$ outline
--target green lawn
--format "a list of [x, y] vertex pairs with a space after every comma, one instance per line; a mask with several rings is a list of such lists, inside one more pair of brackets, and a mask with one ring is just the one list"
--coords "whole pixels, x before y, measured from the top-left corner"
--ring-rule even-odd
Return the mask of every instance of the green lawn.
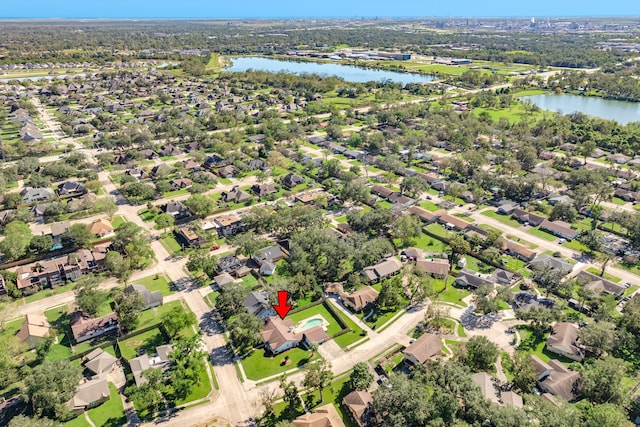
[[95, 425], [97, 427], [117, 427], [126, 423], [126, 417], [124, 413], [123, 403], [117, 388], [111, 383], [109, 383], [110, 395], [110, 399], [101, 405], [88, 411], [89, 417]]
[[[450, 283], [445, 288], [445, 284], [443, 280], [433, 279], [432, 281], [433, 285], [433, 289], [436, 293], [434, 297], [435, 300], [447, 302], [466, 307], [468, 305], [461, 300], [472, 293], [467, 289], [459, 288], [454, 285]], [[451, 281], [451, 278], [448, 278], [448, 281]]]
[[520, 223], [509, 216], [500, 214], [495, 211], [487, 210], [480, 213], [485, 216], [496, 220], [504, 224], [514, 228], [520, 228]]
[[386, 200], [382, 200], [377, 203], [378, 206], [382, 208], [391, 209], [393, 205], [392, 204], [392, 203]]
[[393, 239], [393, 242], [396, 247], [400, 249], [403, 249], [409, 246], [418, 248], [424, 251], [425, 255], [432, 254], [440, 254], [445, 252], [448, 247], [445, 243], [439, 240], [425, 234], [421, 233], [418, 237], [413, 239], [408, 245], [403, 245], [401, 239]]
[[171, 301], [160, 306], [149, 309], [142, 312], [139, 317], [138, 329], [144, 328], [144, 327], [159, 323], [161, 321], [161, 317], [163, 313], [170, 311], [172, 307], [177, 306], [182, 306], [181, 301]]
[[426, 230], [434, 234], [439, 237], [447, 239], [449, 235], [449, 231], [443, 226], [440, 224], [436, 223], [432, 223], [425, 227]]
[[89, 423], [85, 420], [84, 414], [81, 414], [64, 425], [67, 427], [91, 427]]
[[[199, 382], [195, 386], [191, 393], [184, 399], [175, 402], [176, 406], [181, 405], [200, 399], [204, 398], [210, 393], [211, 389], [211, 384], [205, 368], [199, 375]], [[212, 372], [213, 375], [213, 369]]]
[[226, 178], [219, 177], [218, 180], [221, 184], [228, 185], [232, 184], [232, 181], [230, 179]]
[[541, 337], [533, 334], [530, 328], [526, 325], [519, 325], [515, 327], [518, 329], [521, 339], [520, 345], [518, 346], [518, 350], [527, 351], [531, 352], [542, 360], [548, 362], [552, 359], [557, 359], [564, 363], [573, 363], [573, 361], [569, 359], [547, 351], [545, 347], [547, 339], [547, 335]]
[[591, 251], [586, 245], [582, 243], [577, 240], [573, 240], [571, 241], [567, 241], [567, 242], [563, 244], [563, 246], [571, 249], [585, 253], [590, 253]]
[[252, 274], [248, 274], [242, 278], [242, 282], [243, 286], [249, 289], [253, 289], [259, 285], [258, 279]]
[[628, 296], [632, 294], [640, 288], [640, 286], [636, 285], [632, 285], [632, 286], [628, 288], [625, 292], [623, 296], [624, 297]]
[[[244, 369], [247, 378], [251, 380], [258, 380], [278, 374], [293, 369], [302, 367], [311, 360], [322, 358], [318, 352], [310, 359], [311, 352], [300, 348], [294, 348], [273, 357], [266, 357], [264, 349], [256, 349], [248, 356], [241, 360], [242, 365]], [[286, 365], [282, 364], [285, 357], [289, 357], [290, 363]]]
[[293, 314], [290, 314], [286, 317], [289, 319], [297, 326], [298, 322], [302, 321], [316, 315], [321, 315], [325, 320], [329, 322], [326, 331], [327, 335], [332, 335], [338, 332], [342, 329], [337, 320], [328, 310], [323, 303], [315, 306], [307, 308]]
[[175, 292], [171, 290], [167, 277], [162, 275], [156, 275], [154, 276], [150, 276], [146, 278], [135, 281], [135, 283], [144, 285], [150, 292], [156, 291], [160, 291], [163, 296], [167, 296]]
[[617, 205], [625, 205], [628, 203], [622, 199], [617, 197], [614, 197], [611, 199], [612, 203], [613, 203]]
[[71, 347], [71, 332], [69, 324], [69, 318], [68, 313], [69, 309], [67, 305], [63, 305], [46, 311], [44, 313], [50, 324], [57, 332], [57, 342], [52, 345], [48, 354], [47, 355], [47, 359], [52, 361], [69, 358], [72, 354]]
[[403, 309], [395, 311], [381, 311], [375, 308], [372, 315], [365, 320], [364, 317], [368, 315], [369, 311], [356, 314], [355, 315], [365, 322], [371, 329], [375, 330], [379, 328], [389, 321], [395, 315]]
[[173, 255], [173, 254], [182, 250], [182, 247], [178, 242], [175, 237], [172, 233], [166, 235], [160, 239], [160, 242], [169, 253]]
[[433, 212], [437, 211], [441, 209], [438, 205], [431, 201], [427, 200], [426, 200], [419, 203], [419, 206], [429, 211]]
[[118, 215], [117, 215], [115, 216], [114, 216], [111, 222], [114, 229], [118, 229], [123, 223], [127, 222], [122, 216]]
[[118, 342], [121, 355], [125, 360], [130, 360], [136, 357], [138, 349], [144, 349], [149, 354], [155, 353], [155, 349], [157, 346], [165, 344], [169, 342], [168, 337], [157, 327], [146, 332]]
[[335, 218], [335, 221], [339, 223], [346, 223], [347, 221], [347, 215], [345, 215]]
[[552, 242], [558, 239], [555, 235], [552, 234], [542, 230], [538, 228], [530, 228], [526, 230], [527, 233], [540, 238], [544, 240]]

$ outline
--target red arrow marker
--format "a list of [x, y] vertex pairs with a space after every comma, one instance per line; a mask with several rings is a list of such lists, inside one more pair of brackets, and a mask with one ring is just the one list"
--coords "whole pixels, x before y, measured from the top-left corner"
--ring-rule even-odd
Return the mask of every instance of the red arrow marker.
[[276, 311], [279, 316], [284, 320], [284, 319], [293, 306], [287, 305], [288, 295], [288, 291], [278, 291], [278, 305], [273, 305], [273, 307]]

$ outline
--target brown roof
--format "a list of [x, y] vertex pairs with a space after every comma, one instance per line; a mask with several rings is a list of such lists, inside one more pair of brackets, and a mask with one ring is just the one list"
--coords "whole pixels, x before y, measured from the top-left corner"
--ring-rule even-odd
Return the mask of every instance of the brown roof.
[[554, 348], [562, 349], [564, 352], [572, 354], [580, 359], [584, 356], [582, 350], [577, 346], [578, 332], [578, 328], [575, 324], [567, 322], [558, 322], [553, 327], [552, 332], [549, 337], [546, 344], [548, 350], [557, 353]]
[[289, 341], [300, 341], [302, 338], [301, 334], [297, 334], [292, 331], [293, 326], [293, 322], [289, 319], [282, 320], [277, 316], [268, 317], [266, 323], [261, 332], [265, 342], [267, 342], [272, 350], [275, 350], [284, 344]]
[[627, 290], [624, 286], [614, 282], [593, 274], [586, 271], [581, 271], [577, 276], [577, 278], [585, 283], [585, 288], [589, 289], [596, 292], [610, 294], [616, 296], [622, 295]]
[[431, 274], [443, 275], [447, 275], [449, 271], [450, 267], [449, 261], [446, 259], [434, 258], [432, 259], [418, 259], [416, 262], [416, 270], [421, 272], [425, 272]]
[[48, 336], [50, 329], [50, 325], [46, 317], [42, 315], [32, 314], [27, 314], [20, 330], [17, 335], [17, 336], [22, 342], [26, 341], [29, 337], [38, 337], [43, 338]]
[[498, 390], [493, 380], [492, 376], [485, 372], [480, 372], [472, 375], [473, 382], [477, 384], [480, 388], [483, 397], [490, 400], [494, 403], [499, 403]]
[[504, 249], [520, 255], [525, 258], [530, 260], [535, 257], [537, 253], [523, 245], [518, 243], [511, 240], [505, 239], [504, 242]]
[[223, 215], [219, 216], [214, 219], [219, 225], [223, 227], [228, 226], [235, 223], [240, 222], [240, 218], [237, 216], [233, 214], [229, 214], [227, 215]]
[[378, 292], [370, 286], [365, 286], [349, 294], [343, 292], [341, 295], [342, 300], [349, 303], [354, 309], [359, 310], [366, 307], [369, 304], [375, 302], [378, 296]]
[[315, 326], [308, 329], [304, 330], [303, 334], [308, 342], [323, 342], [327, 340], [328, 336], [322, 326]]
[[439, 216], [437, 221], [442, 224], [446, 225], [447, 224], [451, 224], [455, 228], [459, 230], [464, 230], [470, 223], [462, 219], [447, 213], [443, 209], [435, 213]]
[[113, 367], [117, 360], [114, 356], [98, 348], [93, 351], [86, 356], [86, 360], [85, 366], [92, 372], [96, 374], [100, 374], [109, 370]]
[[103, 235], [108, 234], [114, 231], [114, 228], [110, 222], [103, 218], [92, 223], [89, 227], [90, 232], [95, 235]]
[[527, 222], [533, 226], [537, 226], [545, 220], [545, 218], [539, 215], [534, 214], [520, 209], [515, 209], [512, 214], [515, 218], [521, 222]]
[[363, 417], [373, 402], [373, 398], [372, 394], [367, 391], [353, 391], [345, 396], [342, 401], [345, 406], [347, 406], [354, 416], [359, 425], [363, 425]]
[[536, 370], [540, 376], [538, 381], [539, 385], [543, 390], [563, 398], [568, 401], [574, 400], [579, 394], [579, 389], [580, 373], [576, 371], [571, 370], [559, 361], [553, 359], [547, 364], [535, 355], [531, 356]]
[[550, 221], [545, 219], [540, 225], [541, 229], [550, 231], [554, 233], [562, 236], [572, 238], [577, 235], [577, 231], [571, 228], [571, 224], [567, 223], [563, 221]]
[[384, 260], [379, 263], [369, 267], [363, 268], [363, 274], [370, 280], [375, 280], [379, 278], [383, 278], [389, 276], [393, 274], [401, 269], [401, 264], [395, 257], [391, 257]]
[[110, 396], [110, 392], [107, 381], [104, 379], [94, 379], [81, 384], [78, 388], [75, 394], [69, 403], [70, 409], [83, 409], [89, 406], [93, 403], [109, 397]]
[[379, 185], [373, 185], [371, 188], [371, 192], [374, 194], [378, 195], [381, 197], [386, 198], [393, 194], [395, 192], [394, 191], [386, 187]]
[[501, 399], [503, 403], [503, 404], [512, 406], [516, 408], [523, 408], [523, 401], [522, 397], [518, 394], [512, 391], [506, 391], [501, 393]]
[[422, 364], [432, 357], [436, 355], [441, 351], [442, 343], [441, 339], [436, 335], [428, 333], [424, 333], [404, 350], [404, 355], [409, 355]]
[[305, 414], [295, 419], [292, 423], [294, 427], [346, 427], [332, 403], [316, 408], [314, 412], [312, 413]]
[[418, 206], [413, 206], [408, 209], [409, 213], [417, 216], [422, 220], [426, 222], [433, 220], [436, 216], [435, 214], [425, 209]]
[[72, 333], [76, 341], [80, 338], [91, 334], [98, 330], [102, 329], [108, 326], [113, 322], [117, 322], [117, 317], [116, 313], [110, 313], [104, 316], [97, 318], [92, 318], [83, 313], [77, 312], [72, 315], [71, 324]]

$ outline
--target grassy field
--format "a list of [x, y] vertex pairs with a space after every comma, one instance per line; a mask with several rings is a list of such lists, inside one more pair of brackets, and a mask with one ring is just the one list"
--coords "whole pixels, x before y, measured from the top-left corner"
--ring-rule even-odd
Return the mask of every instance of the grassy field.
[[97, 427], [117, 427], [126, 423], [126, 418], [121, 398], [117, 388], [111, 383], [109, 383], [110, 395], [110, 399], [101, 405], [88, 411], [89, 417], [95, 425]]
[[167, 251], [171, 254], [177, 253], [178, 252], [182, 250], [182, 248], [180, 244], [172, 233], [166, 235], [160, 239], [160, 242]]
[[160, 291], [163, 296], [167, 296], [175, 292], [170, 288], [169, 282], [166, 276], [160, 275], [156, 275], [154, 276], [150, 276], [146, 278], [135, 281], [135, 283], [144, 285], [150, 292]]
[[[461, 300], [472, 293], [466, 289], [459, 288], [452, 284], [449, 284], [445, 289], [445, 285], [444, 280], [434, 279], [432, 288], [436, 293], [434, 299], [438, 301], [442, 301], [466, 307], [468, 305]], [[452, 279], [448, 279], [449, 281]]]
[[211, 384], [205, 368], [199, 375], [199, 382], [195, 386], [191, 393], [186, 397], [182, 400], [174, 402], [177, 405], [181, 405], [200, 399], [204, 398], [210, 393], [211, 389]]
[[[248, 356], [241, 360], [242, 365], [244, 369], [247, 378], [251, 380], [258, 380], [293, 369], [302, 367], [310, 361], [321, 358], [319, 352], [316, 352], [313, 358], [310, 358], [312, 352], [299, 348], [294, 348], [281, 354], [271, 357], [266, 356], [264, 349], [256, 349]], [[286, 356], [291, 362], [286, 365], [282, 363]]]
[[528, 228], [530, 229], [526, 230], [527, 233], [545, 240], [548, 241], [552, 242], [558, 239], [556, 236], [540, 229], [536, 228]]
[[426, 200], [419, 203], [419, 206], [429, 211], [433, 212], [437, 211], [441, 209], [438, 205], [431, 201], [427, 200]]
[[520, 228], [520, 223], [507, 215], [503, 215], [491, 210], [487, 210], [480, 213], [485, 216], [496, 220], [504, 224], [514, 228]]
[[115, 216], [114, 216], [111, 222], [114, 229], [118, 229], [123, 223], [127, 222], [122, 216], [118, 215], [117, 215]]
[[123, 340], [118, 343], [121, 355], [125, 360], [131, 360], [137, 356], [140, 349], [140, 353], [145, 352], [149, 354], [155, 353], [155, 347], [168, 343], [168, 338], [159, 328], [155, 328], [148, 331], [130, 338]]
[[443, 242], [427, 235], [422, 232], [418, 237], [414, 239], [406, 245], [403, 245], [401, 239], [393, 239], [394, 245], [398, 248], [403, 249], [407, 247], [414, 247], [418, 248], [422, 250], [427, 254], [435, 254], [442, 253], [447, 249], [447, 245]]

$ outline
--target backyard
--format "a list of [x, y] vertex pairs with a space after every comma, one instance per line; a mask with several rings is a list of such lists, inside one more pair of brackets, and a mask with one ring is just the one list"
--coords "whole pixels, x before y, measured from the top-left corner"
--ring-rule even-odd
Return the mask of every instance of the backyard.
[[[248, 356], [241, 360], [241, 363], [247, 378], [251, 380], [260, 380], [272, 376], [277, 375], [289, 370], [297, 368], [301, 368], [310, 361], [321, 358], [319, 352], [316, 352], [313, 358], [310, 358], [311, 352], [300, 348], [294, 348], [273, 357], [266, 356], [264, 349], [257, 349], [252, 351]], [[287, 357], [290, 362], [285, 365], [283, 362]]]

